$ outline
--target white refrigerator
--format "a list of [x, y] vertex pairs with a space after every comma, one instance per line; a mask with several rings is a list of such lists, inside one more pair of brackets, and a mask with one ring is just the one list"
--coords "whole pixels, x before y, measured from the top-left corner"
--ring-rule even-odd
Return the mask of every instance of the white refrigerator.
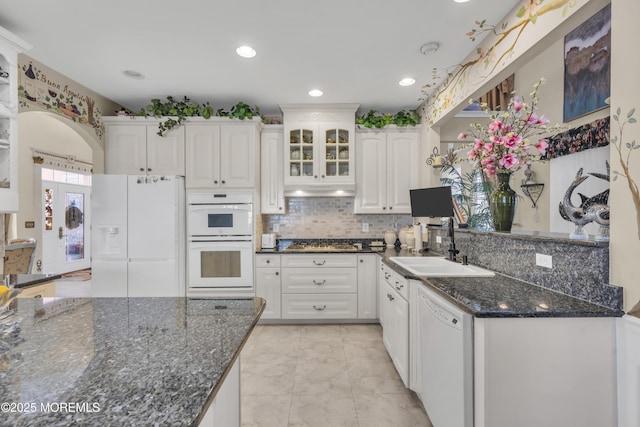
[[97, 297], [168, 297], [185, 296], [186, 231], [185, 220], [185, 186], [183, 177], [168, 176], [93, 175], [92, 183], [92, 296]]

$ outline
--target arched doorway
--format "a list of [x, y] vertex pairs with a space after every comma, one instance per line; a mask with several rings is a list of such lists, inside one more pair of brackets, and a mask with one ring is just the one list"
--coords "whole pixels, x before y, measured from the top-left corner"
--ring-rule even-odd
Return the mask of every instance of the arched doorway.
[[[90, 186], [86, 185], [92, 173], [103, 171], [104, 150], [97, 138], [89, 129], [67, 118], [43, 111], [31, 111], [18, 114], [19, 141], [18, 146], [18, 169], [19, 212], [13, 215], [8, 237], [19, 238], [34, 237], [38, 242], [33, 269], [33, 273], [64, 273], [90, 266]], [[55, 225], [52, 217], [47, 218], [47, 201], [52, 209], [57, 205], [58, 211], [55, 215]], [[84, 204], [80, 210], [79, 203]]]

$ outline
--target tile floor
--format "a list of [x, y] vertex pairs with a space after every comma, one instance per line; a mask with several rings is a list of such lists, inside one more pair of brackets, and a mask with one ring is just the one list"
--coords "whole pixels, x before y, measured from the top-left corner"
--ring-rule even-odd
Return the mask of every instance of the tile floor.
[[241, 353], [241, 364], [242, 426], [279, 427], [332, 427], [336, 426], [353, 427], [432, 427], [421, 404], [415, 395], [405, 388], [395, 370], [382, 342], [382, 331], [379, 325], [258, 325]]

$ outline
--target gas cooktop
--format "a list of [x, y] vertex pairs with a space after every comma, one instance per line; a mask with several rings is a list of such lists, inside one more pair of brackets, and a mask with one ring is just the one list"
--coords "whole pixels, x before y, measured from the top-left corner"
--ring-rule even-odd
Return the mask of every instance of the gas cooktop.
[[359, 250], [353, 245], [348, 243], [316, 242], [310, 243], [296, 242], [288, 246], [285, 250], [286, 251], [319, 252], [338, 252], [355, 251]]

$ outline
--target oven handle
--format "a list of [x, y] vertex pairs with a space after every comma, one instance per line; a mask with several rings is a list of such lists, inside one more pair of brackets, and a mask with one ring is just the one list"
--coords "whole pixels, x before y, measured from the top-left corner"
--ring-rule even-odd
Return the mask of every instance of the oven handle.
[[252, 204], [189, 204], [188, 207], [189, 212], [209, 211], [213, 210], [217, 211], [219, 210], [223, 210], [223, 212], [216, 212], [219, 213], [227, 213], [227, 211], [243, 211], [252, 212]]

